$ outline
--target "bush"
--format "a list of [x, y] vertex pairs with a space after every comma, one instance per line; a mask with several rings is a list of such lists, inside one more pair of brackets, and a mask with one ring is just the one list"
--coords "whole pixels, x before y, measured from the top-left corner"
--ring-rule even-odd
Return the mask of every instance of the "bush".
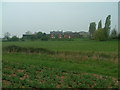
[[111, 38], [113, 39], [117, 39], [117, 32], [115, 28], [114, 28], [111, 33]]
[[107, 39], [105, 35], [104, 29], [102, 28], [103, 29], [99, 29], [94, 32], [93, 36], [95, 40], [104, 41]]
[[14, 36], [7, 41], [19, 41], [19, 38], [16, 36]]
[[48, 37], [46, 36], [44, 36], [40, 39], [43, 41], [48, 41]]
[[54, 54], [56, 52], [52, 51], [51, 51], [45, 48], [37, 48], [27, 47], [29, 48], [24, 47], [20, 47], [15, 45], [11, 45], [11, 46], [4, 47], [3, 50], [5, 52], [19, 52], [32, 53], [43, 53]]

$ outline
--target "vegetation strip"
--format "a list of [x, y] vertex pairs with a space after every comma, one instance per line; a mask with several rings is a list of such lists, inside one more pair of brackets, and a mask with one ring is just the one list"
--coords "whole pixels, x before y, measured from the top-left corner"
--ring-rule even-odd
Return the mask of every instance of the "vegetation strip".
[[60, 51], [55, 51], [49, 50], [45, 48], [37, 48], [27, 47], [29, 48], [25, 47], [22, 47], [14, 45], [10, 45], [12, 46], [8, 46], [3, 48], [3, 52], [13, 53], [17, 52], [32, 53], [40, 53], [45, 54], [43, 53], [51, 55], [55, 57], [71, 58], [74, 57], [72, 58], [83, 59], [87, 59], [92, 58], [97, 59], [101, 60], [99, 59], [104, 60], [108, 60], [109, 58], [109, 60], [117, 62], [118, 60], [118, 54], [116, 53], [110, 53], [112, 54], [106, 53], [104, 53], [100, 52], [102, 53], [98, 52], [100, 53], [94, 52], [74, 52], [62, 51], [64, 52]]
[[4, 65], [3, 63], [3, 88], [36, 88], [118, 88], [118, 84], [117, 79], [106, 76], [103, 75], [103, 76], [95, 74], [83, 73], [78, 73], [67, 71], [62, 70], [55, 68], [51, 68], [40, 65], [36, 65], [24, 64], [16, 63], [5, 61], [3, 61]]

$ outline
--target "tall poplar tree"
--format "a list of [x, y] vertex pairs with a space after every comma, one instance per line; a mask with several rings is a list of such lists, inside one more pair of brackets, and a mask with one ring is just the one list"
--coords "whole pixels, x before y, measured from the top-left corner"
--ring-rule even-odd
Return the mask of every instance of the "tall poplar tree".
[[89, 30], [90, 36], [93, 37], [93, 33], [95, 32], [96, 28], [96, 24], [97, 23], [94, 22], [90, 23]]
[[101, 29], [102, 27], [102, 21], [100, 20], [98, 24], [98, 29]]
[[110, 28], [111, 22], [110, 18], [111, 20], [111, 15], [108, 15], [105, 22], [105, 26], [104, 29], [106, 38], [110, 37], [109, 36], [110, 29], [111, 27]]

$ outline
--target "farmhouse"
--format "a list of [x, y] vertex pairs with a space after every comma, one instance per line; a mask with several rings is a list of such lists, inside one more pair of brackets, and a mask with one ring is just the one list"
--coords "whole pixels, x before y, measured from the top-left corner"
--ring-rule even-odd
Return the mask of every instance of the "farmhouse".
[[[89, 33], [84, 31], [79, 32], [65, 31], [67, 32], [59, 31], [51, 31], [50, 34], [46, 34], [47, 36], [53, 39], [56, 38], [60, 38], [58, 39], [65, 38], [69, 38], [67, 39], [73, 38], [77, 38], [88, 37]], [[31, 39], [36, 37], [35, 35], [36, 35], [36, 34], [27, 34], [23, 34], [23, 39]], [[37, 33], [37, 36], [38, 37], [41, 37], [41, 34], [43, 37], [43, 34], [40, 33], [39, 36]]]
[[72, 38], [73, 36], [73, 32], [69, 31], [65, 32], [64, 33], [64, 38]]
[[50, 34], [50, 38], [70, 38], [68, 39], [73, 38], [75, 38], [88, 37], [89, 33], [84, 31], [78, 32], [66, 31], [67, 32], [59, 31], [51, 31]]
[[50, 34], [50, 38], [63, 38], [63, 31], [51, 31]]

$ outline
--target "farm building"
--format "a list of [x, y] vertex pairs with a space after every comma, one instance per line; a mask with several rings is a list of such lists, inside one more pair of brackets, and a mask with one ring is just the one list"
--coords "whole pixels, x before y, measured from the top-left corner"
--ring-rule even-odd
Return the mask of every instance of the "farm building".
[[50, 38], [62, 38], [63, 36], [63, 32], [61, 31], [51, 31], [50, 34]]
[[35, 36], [33, 35], [35, 34], [29, 34], [31, 35], [25, 34], [23, 34], [23, 39], [29, 39]]
[[50, 34], [50, 38], [75, 38], [84, 37], [88, 37], [89, 33], [88, 35], [88, 32], [80, 31], [82, 32], [76, 32], [68, 31], [64, 32], [60, 31], [51, 31]]
[[72, 38], [73, 36], [73, 32], [69, 31], [65, 32], [64, 33], [64, 38]]

